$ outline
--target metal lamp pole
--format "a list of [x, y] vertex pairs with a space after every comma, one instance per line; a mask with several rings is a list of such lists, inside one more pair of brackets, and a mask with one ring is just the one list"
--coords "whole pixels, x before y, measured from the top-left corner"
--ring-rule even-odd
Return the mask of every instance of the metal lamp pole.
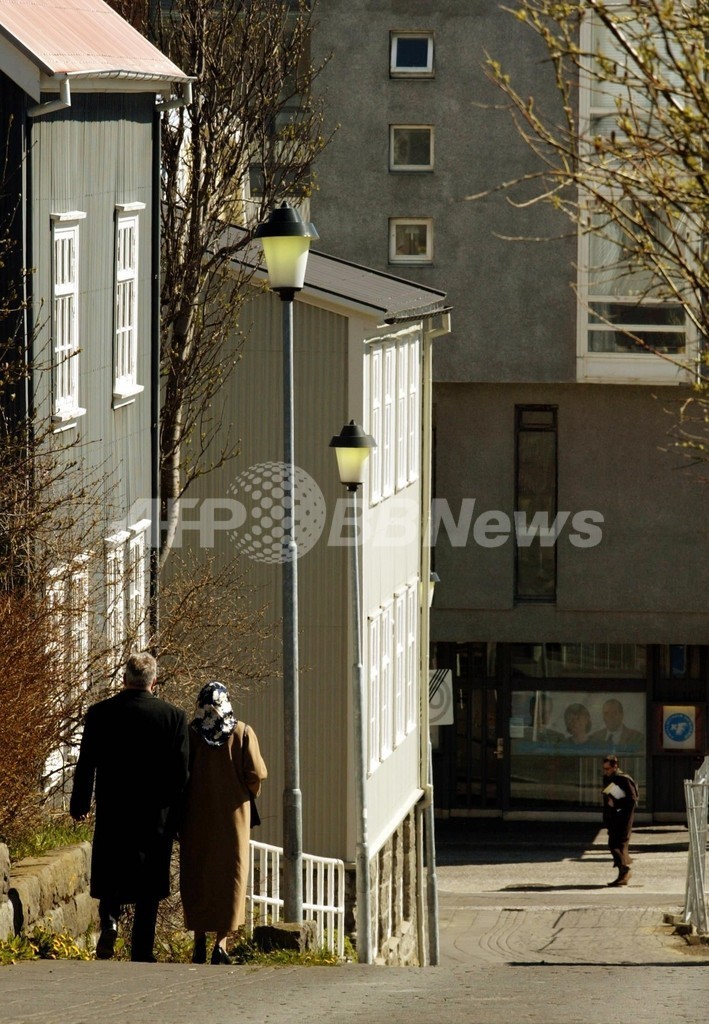
[[285, 462], [282, 579], [283, 628], [284, 744], [283, 837], [283, 865], [284, 917], [286, 922], [300, 924], [302, 920], [303, 887], [302, 872], [302, 794], [300, 789], [299, 720], [297, 545], [295, 534], [295, 508], [293, 329], [293, 307], [295, 293], [303, 287], [310, 241], [319, 236], [312, 224], [305, 223], [295, 209], [283, 202], [253, 234], [262, 241], [271, 289], [277, 293], [282, 302], [284, 449]]
[[359, 569], [359, 547], [358, 490], [363, 480], [364, 464], [376, 442], [351, 420], [329, 444], [336, 450], [340, 480], [347, 487], [350, 499], [353, 531], [350, 560], [353, 616], [353, 697], [355, 745], [355, 798], [357, 821], [356, 864], [357, 942], [358, 963], [371, 964], [373, 959], [371, 929], [371, 890], [366, 789], [366, 703], [362, 657]]

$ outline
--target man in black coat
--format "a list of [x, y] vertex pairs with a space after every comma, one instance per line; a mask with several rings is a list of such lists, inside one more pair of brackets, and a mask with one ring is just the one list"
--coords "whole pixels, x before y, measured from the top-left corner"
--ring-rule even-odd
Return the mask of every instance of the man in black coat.
[[96, 951], [98, 959], [109, 959], [113, 954], [120, 914], [124, 904], [135, 904], [131, 949], [131, 960], [152, 962], [158, 903], [170, 893], [170, 859], [180, 806], [188, 775], [188, 731], [185, 713], [152, 693], [156, 678], [156, 661], [149, 653], [133, 654], [126, 665], [121, 692], [90, 707], [86, 715], [69, 810], [75, 821], [87, 818], [95, 786], [95, 822], [91, 870], [91, 895], [99, 900], [101, 932]]
[[608, 884], [614, 887], [628, 885], [631, 873], [630, 868], [631, 860], [628, 850], [633, 824], [635, 808], [638, 801], [638, 789], [634, 780], [619, 769], [617, 755], [609, 754], [604, 757], [602, 766], [603, 776], [603, 819], [608, 832], [608, 845], [615, 866], [618, 870], [618, 877]]

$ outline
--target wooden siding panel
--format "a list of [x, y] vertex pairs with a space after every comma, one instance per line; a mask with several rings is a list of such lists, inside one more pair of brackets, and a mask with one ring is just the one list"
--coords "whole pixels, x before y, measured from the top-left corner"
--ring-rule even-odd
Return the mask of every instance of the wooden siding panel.
[[[87, 214], [80, 224], [79, 308], [80, 312], [80, 403], [88, 411], [79, 421], [75, 436], [99, 442], [83, 450], [90, 472], [105, 473], [105, 513], [107, 521], [124, 518], [133, 503], [142, 503], [150, 498], [150, 325], [152, 144], [154, 98], [150, 95], [74, 94], [69, 109], [31, 121], [32, 212], [36, 345], [39, 368], [51, 364], [50, 327], [52, 282], [51, 269], [51, 213], [79, 210]], [[146, 388], [130, 405], [114, 410], [112, 402], [115, 214], [116, 204], [136, 201], [146, 204], [140, 213], [139, 352], [139, 382]], [[41, 372], [35, 377], [40, 411], [50, 412], [50, 374]]]
[[[349, 746], [349, 676], [352, 654], [341, 627], [349, 621], [347, 549], [326, 544], [335, 501], [344, 497], [329, 441], [347, 419], [347, 321], [341, 316], [297, 301], [294, 314], [295, 461], [321, 488], [327, 510], [325, 529], [318, 543], [298, 560], [301, 764], [303, 803], [304, 848], [322, 855], [343, 856], [347, 855], [348, 787], [352, 776]], [[274, 295], [261, 293], [245, 308], [241, 325], [247, 336], [240, 361], [224, 395], [223, 422], [240, 441], [240, 454], [235, 460], [196, 483], [189, 495], [201, 499], [240, 495], [233, 487], [239, 475], [262, 463], [283, 461], [282, 305]], [[263, 823], [257, 838], [275, 843], [281, 842], [283, 771], [282, 680], [274, 677], [257, 693], [234, 694], [238, 716], [251, 723], [258, 735], [270, 774], [259, 803]], [[279, 622], [281, 615], [281, 566], [258, 562], [243, 554], [239, 561], [254, 589], [253, 601], [269, 604], [269, 620]], [[216, 531], [213, 552], [219, 564], [225, 564], [239, 553], [228, 531]], [[197, 536], [188, 532], [184, 541], [194, 549]], [[239, 681], [225, 680], [234, 690]]]

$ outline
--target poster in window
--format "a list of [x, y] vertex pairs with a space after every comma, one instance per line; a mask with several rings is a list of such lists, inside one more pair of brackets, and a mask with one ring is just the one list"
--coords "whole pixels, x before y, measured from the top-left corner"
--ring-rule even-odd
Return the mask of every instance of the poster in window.
[[635, 756], [645, 756], [645, 695], [638, 692], [619, 692], [545, 691], [539, 690], [513, 692], [510, 722], [510, 737], [513, 742], [513, 752], [519, 754], [570, 756], [602, 756], [608, 753]]

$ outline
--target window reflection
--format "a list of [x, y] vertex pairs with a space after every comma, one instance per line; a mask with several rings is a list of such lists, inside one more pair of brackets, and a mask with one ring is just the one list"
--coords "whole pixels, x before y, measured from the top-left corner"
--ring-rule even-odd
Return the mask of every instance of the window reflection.
[[618, 754], [622, 769], [627, 771], [637, 780], [641, 793], [641, 806], [645, 798], [646, 765], [645, 752], [645, 694], [632, 692], [608, 693], [569, 691], [541, 691], [522, 690], [513, 692], [510, 722], [511, 781], [510, 795], [513, 806], [546, 804], [588, 808], [598, 807], [600, 798], [600, 763], [603, 756], [612, 752]]

